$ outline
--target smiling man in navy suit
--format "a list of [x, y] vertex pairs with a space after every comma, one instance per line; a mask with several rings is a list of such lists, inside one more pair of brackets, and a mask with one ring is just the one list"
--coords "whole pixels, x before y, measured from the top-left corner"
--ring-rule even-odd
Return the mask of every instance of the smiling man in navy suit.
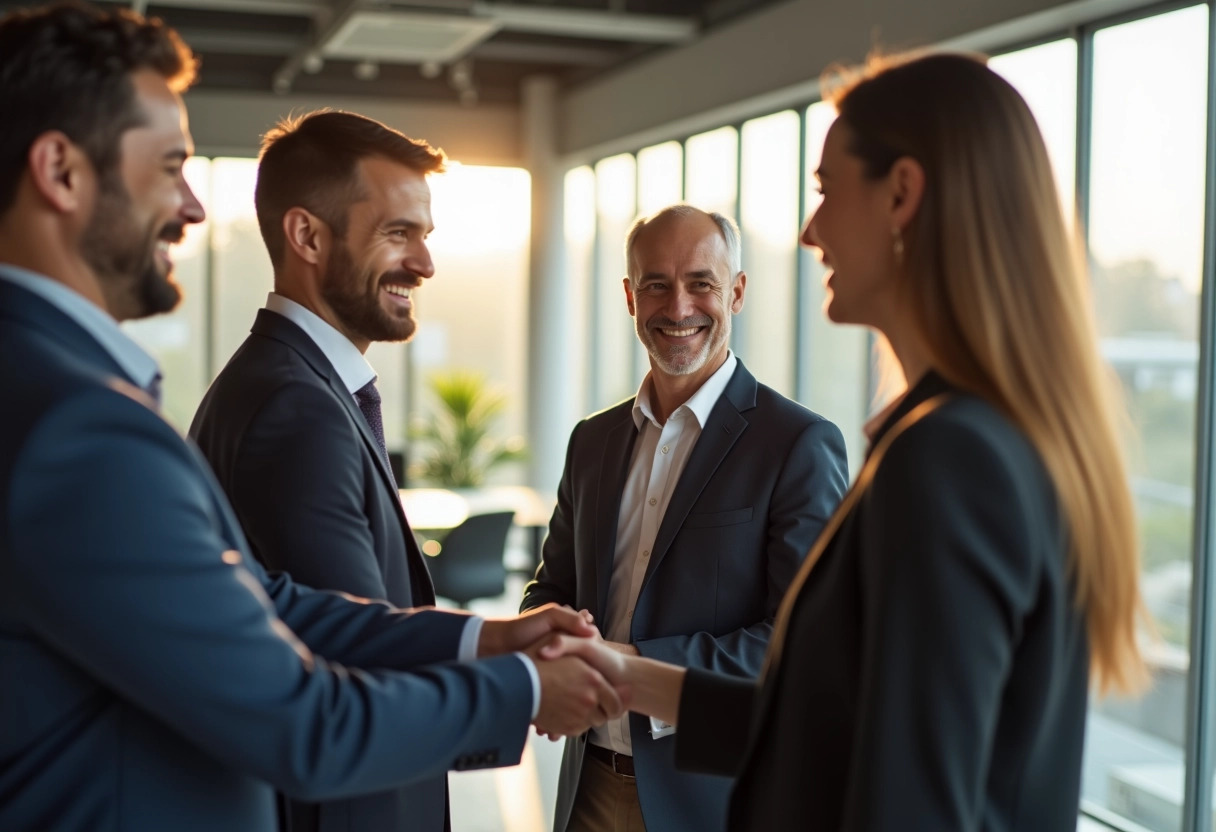
[[[378, 122], [352, 113], [321, 111], [285, 121], [264, 138], [255, 199], [259, 224], [274, 268], [274, 286], [249, 335], [213, 383], [198, 410], [190, 431], [218, 477], [260, 562], [312, 587], [342, 591], [407, 607], [436, 603], [423, 556], [404, 514], [386, 452], [376, 373], [363, 355], [372, 342], [408, 341], [416, 329], [412, 295], [435, 271], [425, 240], [433, 227], [427, 174], [443, 170], [443, 154]], [[294, 832], [377, 828], [386, 832], [440, 832], [447, 826], [446, 775], [378, 794], [321, 804], [289, 800], [285, 827]]]
[[272, 577], [252, 558], [245, 538], [200, 455], [158, 414], [159, 372], [155, 361], [123, 333], [117, 322], [167, 311], [178, 302], [168, 247], [205, 214], [181, 173], [192, 148], [180, 94], [194, 75], [194, 58], [173, 31], [125, 10], [105, 12], [74, 4], [0, 17], [0, 366], [0, 668], [0, 830], [274, 830], [276, 789], [299, 800], [336, 800], [438, 778], [449, 769], [509, 765], [519, 760], [530, 719], [545, 731], [577, 731], [621, 710], [617, 694], [587, 665], [534, 662], [520, 651], [555, 629], [594, 633], [577, 613], [553, 607], [533, 616], [495, 622], [434, 610], [413, 612], [302, 586], [285, 576]]
[[[731, 219], [679, 204], [637, 221], [627, 237], [626, 303], [652, 367], [635, 397], [590, 417], [574, 428], [537, 579], [526, 588], [523, 610], [554, 602], [589, 609], [616, 650], [751, 678], [759, 674], [778, 605], [802, 560], [845, 491], [847, 476], [843, 438], [836, 426], [756, 381], [728, 347], [732, 316], [742, 310], [747, 277], [741, 269], [739, 232]], [[730, 782], [724, 778], [676, 771], [670, 731], [634, 713], [567, 742], [557, 796], [556, 832], [713, 832], [724, 828]]]

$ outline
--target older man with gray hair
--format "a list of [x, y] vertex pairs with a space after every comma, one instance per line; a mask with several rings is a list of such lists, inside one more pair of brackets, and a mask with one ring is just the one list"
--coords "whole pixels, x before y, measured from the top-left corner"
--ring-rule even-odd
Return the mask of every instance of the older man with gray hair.
[[[652, 366], [635, 397], [584, 419], [572, 432], [557, 503], [535, 580], [526, 587], [522, 610], [553, 602], [590, 610], [613, 648], [682, 665], [753, 677], [759, 673], [778, 605], [803, 558], [844, 493], [848, 474], [842, 435], [833, 424], [757, 382], [729, 348], [732, 317], [742, 310], [748, 276], [742, 271], [739, 232], [732, 219], [680, 203], [636, 221], [626, 239], [625, 301]], [[567, 741], [559, 785], [554, 830], [605, 832], [710, 832], [724, 828], [729, 779], [674, 770], [672, 728], [633, 713]], [[746, 715], [723, 714], [723, 732], [747, 731]]]

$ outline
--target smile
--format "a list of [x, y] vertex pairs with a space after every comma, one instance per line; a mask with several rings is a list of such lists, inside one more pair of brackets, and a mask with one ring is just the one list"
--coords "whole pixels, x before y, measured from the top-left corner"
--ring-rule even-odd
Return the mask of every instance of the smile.
[[412, 291], [410, 287], [389, 284], [383, 287], [386, 292], [409, 300]]
[[664, 335], [671, 338], [688, 337], [700, 331], [701, 327], [691, 327], [693, 328], [669, 329], [660, 328], [659, 331]]

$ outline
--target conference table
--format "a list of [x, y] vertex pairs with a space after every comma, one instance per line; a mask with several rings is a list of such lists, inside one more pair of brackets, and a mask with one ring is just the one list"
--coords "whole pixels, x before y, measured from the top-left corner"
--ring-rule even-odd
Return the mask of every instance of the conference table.
[[508, 567], [518, 571], [532, 572], [540, 561], [542, 545], [556, 501], [554, 496], [544, 495], [528, 486], [490, 486], [473, 489], [413, 488], [400, 489], [400, 496], [406, 516], [412, 528], [418, 532], [442, 532], [455, 528], [471, 515], [510, 510], [515, 511], [514, 524], [528, 531], [528, 563], [508, 563]]

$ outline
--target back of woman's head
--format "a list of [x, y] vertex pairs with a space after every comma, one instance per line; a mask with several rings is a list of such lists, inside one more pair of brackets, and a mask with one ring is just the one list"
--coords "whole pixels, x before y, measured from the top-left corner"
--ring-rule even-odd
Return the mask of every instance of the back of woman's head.
[[884, 177], [898, 158], [910, 157], [924, 169], [924, 188], [919, 209], [903, 232], [904, 250], [900, 290], [935, 367], [954, 383], [987, 399], [1015, 420], [1038, 449], [1057, 489], [1070, 535], [1072, 572], [1079, 604], [1084, 611], [1099, 688], [1134, 689], [1145, 673], [1136, 642], [1136, 623], [1143, 610], [1139, 592], [1138, 539], [1117, 428], [1118, 401], [1108, 373], [1100, 361], [1083, 256], [1064, 221], [1046, 147], [1029, 108], [1012, 86], [974, 57], [943, 54], [903, 60], [879, 60], [834, 93], [836, 106], [850, 137], [850, 152], [862, 161], [867, 177]]

